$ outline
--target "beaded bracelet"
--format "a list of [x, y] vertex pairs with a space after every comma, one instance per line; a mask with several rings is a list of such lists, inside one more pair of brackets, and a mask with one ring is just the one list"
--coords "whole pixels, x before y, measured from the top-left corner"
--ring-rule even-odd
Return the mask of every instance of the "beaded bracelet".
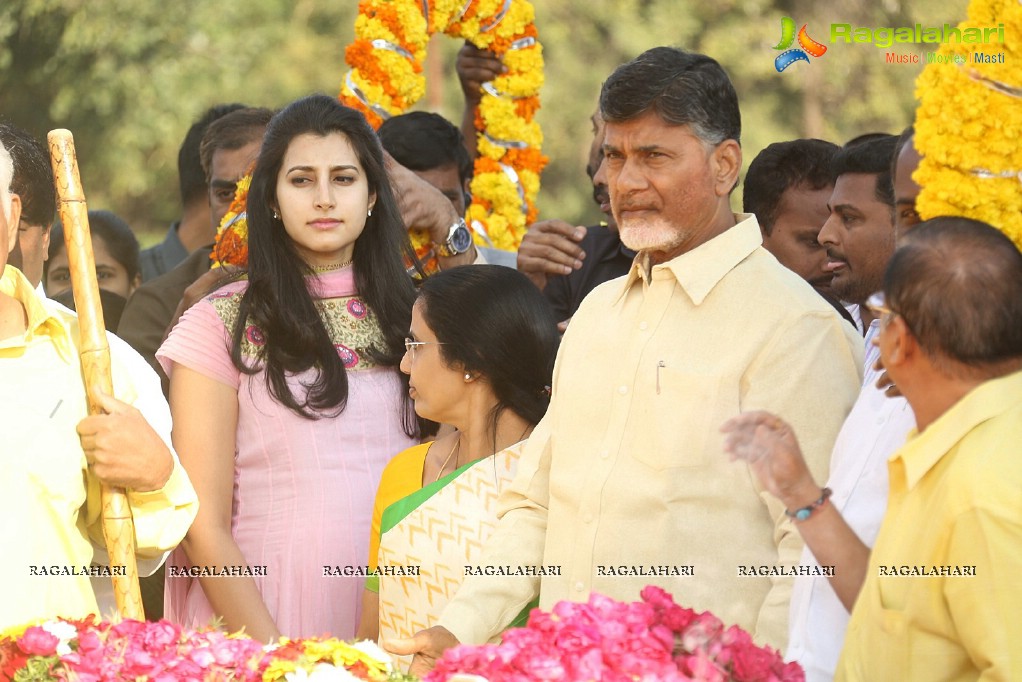
[[825, 503], [827, 499], [831, 496], [832, 492], [830, 488], [826, 487], [821, 490], [821, 496], [815, 501], [809, 505], [798, 509], [793, 512], [786, 509], [785, 514], [789, 517], [799, 521], [805, 521], [820, 507]]

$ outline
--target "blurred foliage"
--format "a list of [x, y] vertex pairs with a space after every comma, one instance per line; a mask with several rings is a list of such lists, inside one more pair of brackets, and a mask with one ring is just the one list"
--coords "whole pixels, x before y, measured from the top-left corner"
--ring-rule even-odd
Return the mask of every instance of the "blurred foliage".
[[[176, 167], [177, 149], [191, 122], [213, 103], [236, 101], [275, 108], [311, 91], [336, 93], [346, 69], [342, 55], [353, 34], [356, 0], [248, 0], [239, 4], [201, 0], [5, 0], [0, 6], [0, 116], [42, 137], [52, 128], [68, 127], [75, 135], [89, 206], [117, 211], [152, 242], [179, 213]], [[669, 44], [704, 52], [717, 58], [733, 76], [742, 108], [745, 165], [769, 142], [806, 136], [822, 137], [840, 143], [868, 130], [899, 131], [912, 121], [912, 85], [923, 65], [886, 64], [883, 50], [870, 45], [830, 43], [829, 23], [840, 21], [868, 27], [954, 24], [964, 18], [966, 1], [883, 0], [865, 5], [857, 0], [836, 0], [827, 4], [798, 0], [533, 0], [547, 66], [541, 117], [549, 163], [539, 201], [542, 217], [559, 217], [582, 224], [598, 219], [584, 169], [591, 137], [589, 120], [603, 79], [618, 65], [652, 46]], [[460, 121], [461, 96], [453, 68], [457, 42], [438, 35], [430, 45], [428, 93], [417, 107], [436, 110], [454, 121]], [[779, 75], [772, 65], [783, 15], [808, 24], [809, 34], [830, 47], [824, 57], [795, 65]], [[899, 45], [893, 51], [920, 53], [931, 46]]]

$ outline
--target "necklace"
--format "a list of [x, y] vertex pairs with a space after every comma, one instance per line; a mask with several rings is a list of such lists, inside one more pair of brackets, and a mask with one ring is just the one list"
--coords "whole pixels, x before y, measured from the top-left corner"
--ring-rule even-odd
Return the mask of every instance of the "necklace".
[[434, 483], [437, 482], [442, 475], [447, 465], [450, 461], [456, 450], [458, 450], [460, 445], [460, 438], [456, 438], [456, 442], [454, 447], [451, 450], [441, 466], [434, 480]]
[[316, 265], [312, 266], [313, 272], [326, 272], [340, 269], [349, 266], [353, 263], [353, 258], [352, 258], [345, 261], [338, 263], [326, 265]]

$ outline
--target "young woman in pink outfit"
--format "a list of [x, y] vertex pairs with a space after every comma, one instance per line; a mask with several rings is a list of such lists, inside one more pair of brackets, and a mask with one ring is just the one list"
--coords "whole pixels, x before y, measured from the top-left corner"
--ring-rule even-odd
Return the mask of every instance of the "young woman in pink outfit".
[[182, 318], [157, 355], [171, 377], [170, 400], [174, 422], [173, 443], [199, 494], [200, 510], [190, 532], [168, 564], [166, 616], [182, 624], [205, 624], [218, 615], [228, 631], [241, 629], [264, 641], [330, 634], [344, 638], [355, 634], [363, 578], [352, 574], [365, 562], [374, 492], [389, 456], [415, 443], [416, 422], [407, 397], [407, 381], [398, 370], [415, 293], [400, 257], [411, 249], [383, 165], [381, 145], [361, 114], [326, 96], [312, 96], [294, 102], [275, 116], [267, 130], [248, 196], [249, 279], [228, 285], [194, 306]]

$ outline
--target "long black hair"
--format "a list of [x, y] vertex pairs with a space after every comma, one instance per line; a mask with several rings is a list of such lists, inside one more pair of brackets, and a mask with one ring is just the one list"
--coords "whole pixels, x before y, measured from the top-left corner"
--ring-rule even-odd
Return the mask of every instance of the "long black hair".
[[[249, 237], [248, 287], [241, 301], [239, 315], [233, 329], [232, 361], [239, 370], [250, 375], [264, 368], [269, 391], [276, 400], [302, 417], [313, 419], [343, 411], [349, 393], [346, 372], [305, 282], [314, 271], [301, 257], [282, 224], [273, 218], [271, 206], [277, 205], [276, 186], [283, 159], [292, 140], [303, 133], [324, 136], [338, 132], [347, 137], [365, 173], [371, 194], [377, 195], [371, 215], [354, 244], [354, 276], [358, 294], [378, 320], [383, 338], [382, 347], [368, 348], [366, 353], [379, 365], [397, 367], [404, 352], [403, 339], [408, 328], [415, 290], [402, 262], [402, 253], [411, 258], [413, 254], [384, 166], [383, 153], [377, 137], [361, 113], [325, 95], [313, 95], [297, 100], [278, 112], [269, 123], [250, 185], [247, 210]], [[246, 365], [240, 352], [247, 324], [255, 324], [265, 336], [260, 367]], [[294, 395], [286, 377], [315, 367], [319, 371], [316, 380], [304, 386], [305, 395]], [[414, 416], [405, 399], [405, 430], [410, 436], [416, 433]]]
[[441, 357], [448, 366], [457, 365], [466, 372], [477, 374], [489, 382], [498, 401], [491, 415], [491, 427], [495, 430], [497, 419], [504, 410], [511, 410], [531, 425], [536, 425], [545, 413], [549, 403], [549, 387], [559, 339], [556, 317], [549, 303], [534, 285], [519, 271], [496, 265], [472, 265], [453, 268], [428, 277], [419, 288], [419, 300], [424, 321], [442, 344], [439, 348]]

